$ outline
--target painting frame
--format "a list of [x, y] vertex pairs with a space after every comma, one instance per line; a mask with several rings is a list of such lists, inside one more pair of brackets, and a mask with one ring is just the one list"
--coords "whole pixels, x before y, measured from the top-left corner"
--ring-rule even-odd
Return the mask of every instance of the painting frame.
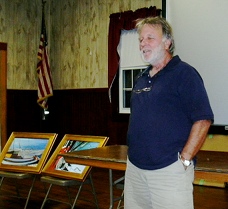
[[12, 171], [19, 172], [23, 172], [39, 174], [43, 168], [46, 161], [56, 138], [58, 134], [54, 133], [45, 133], [23, 132], [12, 132], [2, 151], [0, 155], [0, 170]]
[[[72, 164], [66, 163], [66, 162], [63, 156], [59, 156], [59, 154], [88, 149], [96, 148], [105, 146], [109, 138], [105, 136], [99, 136], [83, 135], [65, 134], [61, 141], [46, 164], [43, 169], [42, 172], [43, 175], [47, 175], [56, 177], [60, 178], [71, 179], [75, 179], [83, 181], [85, 180], [88, 174], [92, 167], [90, 166], [76, 164]], [[85, 147], [83, 149], [79, 148], [83, 146]], [[76, 169], [78, 169], [78, 173], [77, 171]]]

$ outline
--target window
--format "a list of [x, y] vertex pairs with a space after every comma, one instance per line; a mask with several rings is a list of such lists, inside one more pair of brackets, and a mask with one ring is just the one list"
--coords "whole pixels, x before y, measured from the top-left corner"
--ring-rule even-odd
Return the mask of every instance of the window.
[[121, 33], [120, 42], [118, 46], [118, 52], [120, 57], [119, 72], [119, 113], [130, 113], [130, 101], [131, 93], [134, 83], [136, 76], [148, 66], [148, 63], [143, 62], [143, 61], [140, 54], [139, 47], [138, 35], [135, 29], [131, 30], [122, 30]]
[[122, 113], [130, 113], [130, 99], [132, 90], [134, 83], [134, 81], [137, 75], [144, 70], [147, 66], [140, 66], [142, 67], [130, 68], [124, 68], [120, 69], [119, 84], [119, 112]]

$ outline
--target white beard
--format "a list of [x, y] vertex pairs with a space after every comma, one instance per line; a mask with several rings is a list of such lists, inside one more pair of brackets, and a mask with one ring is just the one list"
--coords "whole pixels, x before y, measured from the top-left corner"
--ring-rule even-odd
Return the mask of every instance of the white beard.
[[[149, 63], [153, 66], [157, 65], [165, 56], [165, 51], [164, 46], [165, 45], [161, 44], [160, 45], [152, 50], [150, 49], [143, 49], [139, 52], [141, 52], [141, 54], [143, 61]], [[143, 53], [150, 53], [150, 55], [148, 57]]]

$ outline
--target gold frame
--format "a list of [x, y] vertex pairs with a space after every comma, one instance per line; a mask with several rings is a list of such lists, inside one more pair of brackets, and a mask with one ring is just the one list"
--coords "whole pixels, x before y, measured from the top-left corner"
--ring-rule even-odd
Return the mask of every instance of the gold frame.
[[0, 155], [0, 170], [5, 170], [9, 171], [22, 172], [35, 173], [39, 174], [44, 166], [51, 149], [58, 134], [52, 133], [43, 133], [21, 132], [12, 132], [2, 151]]
[[[72, 178], [84, 181], [86, 178], [91, 168], [90, 166], [81, 165], [77, 164], [72, 164], [66, 163], [63, 156], [59, 156], [60, 153], [67, 153], [73, 151], [89, 149], [94, 148], [101, 147], [105, 146], [108, 140], [108, 137], [100, 136], [78, 135], [65, 134], [63, 138], [50, 158], [44, 167], [43, 171], [42, 169], [42, 174], [46, 175], [50, 175], [56, 177], [64, 178], [68, 179], [72, 179]], [[81, 146], [85, 146], [82, 149]]]

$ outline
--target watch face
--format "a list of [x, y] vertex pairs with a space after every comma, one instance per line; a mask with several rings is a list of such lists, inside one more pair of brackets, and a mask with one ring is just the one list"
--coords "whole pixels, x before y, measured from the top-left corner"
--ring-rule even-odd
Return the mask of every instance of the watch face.
[[184, 163], [185, 166], [189, 166], [191, 162], [189, 160], [185, 160]]

